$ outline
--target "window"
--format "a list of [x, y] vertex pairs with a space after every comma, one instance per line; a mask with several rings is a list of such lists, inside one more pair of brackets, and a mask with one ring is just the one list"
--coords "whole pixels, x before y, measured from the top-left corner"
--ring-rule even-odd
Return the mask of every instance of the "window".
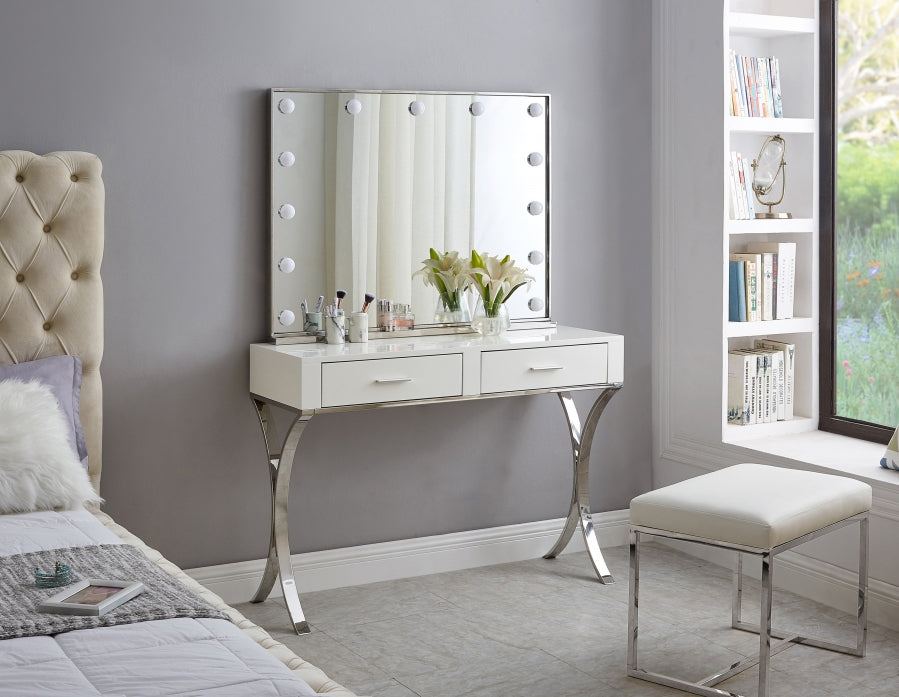
[[886, 443], [899, 421], [899, 3], [892, 0], [832, 0], [821, 2], [820, 32], [821, 36], [820, 260], [821, 299], [820, 394], [820, 429]]

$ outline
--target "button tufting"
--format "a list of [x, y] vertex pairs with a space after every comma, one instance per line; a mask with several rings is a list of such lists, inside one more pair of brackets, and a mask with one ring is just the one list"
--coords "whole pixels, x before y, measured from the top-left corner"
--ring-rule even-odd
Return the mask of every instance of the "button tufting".
[[43, 227], [43, 232], [48, 233], [50, 232], [52, 228], [51, 227], [49, 224], [45, 224]]
[[79, 277], [79, 275], [77, 271], [73, 271], [71, 274], [71, 279], [73, 280], [77, 280]]
[[73, 182], [77, 182], [79, 178], [78, 175], [74, 174], [73, 173], [70, 177], [70, 180]]
[[50, 330], [52, 327], [52, 323], [50, 322], [45, 322], [43, 325], [43, 329], [46, 331]]
[[16, 275], [16, 281], [20, 283], [24, 282], [25, 278], [23, 274], [20, 273]]
[[17, 176], [16, 174], [15, 181], [19, 183], [20, 183], [24, 181], [24, 177], [20, 174], [18, 174]]

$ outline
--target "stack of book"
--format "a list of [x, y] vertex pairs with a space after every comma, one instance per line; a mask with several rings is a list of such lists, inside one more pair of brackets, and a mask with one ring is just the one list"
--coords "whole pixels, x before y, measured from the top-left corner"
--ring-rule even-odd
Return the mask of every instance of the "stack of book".
[[731, 49], [729, 65], [731, 93], [731, 114], [735, 116], [770, 117], [782, 118], [783, 114], [779, 62], [776, 57], [761, 57], [741, 56]]
[[795, 344], [768, 339], [755, 339], [753, 348], [731, 350], [728, 354], [728, 404], [727, 423], [737, 425], [752, 425], [792, 419], [794, 414]]
[[796, 242], [754, 242], [747, 245], [746, 253], [731, 253], [729, 259], [729, 298], [728, 319], [734, 322], [789, 319], [793, 317], [796, 258]]
[[755, 219], [755, 196], [752, 188], [753, 172], [749, 159], [745, 158], [739, 152], [731, 151], [730, 156], [729, 171], [730, 175], [729, 179], [731, 199], [731, 219]]

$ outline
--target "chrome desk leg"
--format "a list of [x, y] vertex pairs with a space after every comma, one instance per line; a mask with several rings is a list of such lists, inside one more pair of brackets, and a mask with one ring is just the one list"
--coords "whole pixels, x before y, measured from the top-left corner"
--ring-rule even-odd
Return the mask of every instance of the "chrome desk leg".
[[596, 427], [602, 412], [620, 387], [610, 387], [603, 390], [591, 408], [582, 429], [576, 406], [570, 392], [559, 392], [559, 397], [568, 420], [574, 466], [572, 499], [568, 515], [563, 530], [553, 548], [543, 556], [548, 559], [555, 557], [564, 550], [579, 523], [583, 533], [588, 554], [599, 580], [604, 584], [613, 583], [614, 580], [603, 558], [596, 536], [592, 519], [589, 498], [589, 460]]
[[290, 560], [290, 548], [288, 534], [288, 510], [290, 474], [297, 446], [306, 426], [315, 413], [310, 411], [298, 412], [282, 443], [280, 451], [273, 451], [273, 444], [277, 444], [277, 438], [268, 407], [263, 401], [253, 399], [263, 433], [270, 468], [272, 513], [269, 551], [264, 574], [252, 602], [262, 602], [267, 598], [273, 587], [275, 579], [279, 574], [285, 602], [295, 631], [299, 635], [310, 631], [300, 604]]

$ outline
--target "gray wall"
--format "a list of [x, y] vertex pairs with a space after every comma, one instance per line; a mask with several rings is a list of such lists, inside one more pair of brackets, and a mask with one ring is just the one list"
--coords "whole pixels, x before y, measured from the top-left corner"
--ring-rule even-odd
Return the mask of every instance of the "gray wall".
[[[227, 0], [3, 0], [0, 24], [0, 149], [91, 151], [102, 158], [107, 192], [105, 259], [106, 319], [103, 495], [111, 515], [180, 565], [190, 567], [264, 557], [268, 540], [268, 481], [261, 437], [248, 396], [248, 343], [266, 339], [267, 142], [266, 89], [273, 86], [550, 92], [553, 97], [553, 316], [559, 322], [620, 333], [626, 336], [626, 388], [611, 402], [598, 432], [591, 489], [596, 512], [625, 508], [631, 496], [649, 488], [651, 472], [650, 317], [650, 148], [651, 2], [616, 0], [378, 0]], [[294, 553], [559, 517], [566, 513], [570, 492], [567, 428], [555, 396], [542, 396], [316, 417], [307, 431], [294, 472], [291, 528]], [[342, 456], [326, 459], [337, 445]]]

